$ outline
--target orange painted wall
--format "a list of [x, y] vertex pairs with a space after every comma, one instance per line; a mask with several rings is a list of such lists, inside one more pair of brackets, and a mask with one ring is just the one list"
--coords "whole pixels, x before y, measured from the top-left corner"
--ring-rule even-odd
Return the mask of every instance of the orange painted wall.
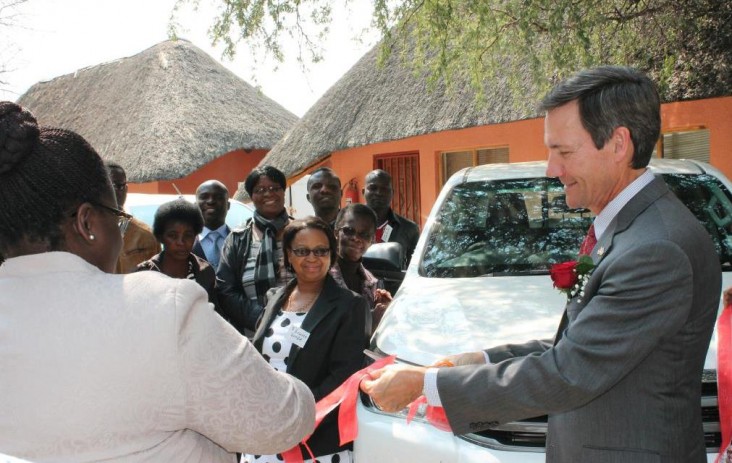
[[[440, 153], [446, 151], [457, 151], [468, 149], [502, 146], [509, 146], [509, 162], [519, 162], [546, 158], [546, 151], [543, 144], [543, 119], [533, 119], [498, 125], [482, 126], [465, 129], [440, 132], [388, 142], [381, 143], [334, 152], [331, 157], [332, 168], [337, 172], [344, 184], [351, 178], [357, 178], [360, 191], [363, 187], [363, 180], [366, 173], [373, 169], [373, 156], [393, 153], [418, 151], [420, 155], [420, 172], [421, 224], [424, 224], [432, 206], [436, 199], [442, 184], [440, 180]], [[364, 202], [361, 194], [360, 201]]]
[[[357, 179], [360, 191], [363, 187], [363, 176], [373, 168], [373, 156], [394, 153], [419, 151], [420, 156], [420, 168], [421, 226], [425, 222], [442, 184], [441, 180], [440, 153], [447, 151], [458, 151], [470, 149], [509, 146], [509, 162], [546, 160], [547, 152], [543, 142], [543, 117], [521, 121], [440, 132], [338, 151], [334, 152], [327, 162], [338, 174], [344, 184], [353, 177]], [[710, 132], [710, 162], [732, 179], [732, 96], [710, 99], [663, 104], [662, 109], [662, 131], [687, 130], [693, 128], [708, 128]], [[364, 202], [361, 194], [360, 201]]]
[[238, 186], [238, 182], [243, 182], [247, 176], [266, 154], [269, 150], [253, 150], [247, 154], [244, 150], [234, 150], [214, 160], [185, 177], [178, 179], [143, 183], [129, 184], [129, 191], [137, 193], [163, 193], [176, 194], [173, 184], [184, 194], [194, 194], [197, 187], [203, 182], [210, 179], [217, 179], [226, 185], [232, 197]]
[[717, 98], [665, 104], [662, 107], [662, 132], [704, 128], [709, 129], [710, 141], [710, 164], [721, 170], [728, 178], [732, 178], [732, 97]]

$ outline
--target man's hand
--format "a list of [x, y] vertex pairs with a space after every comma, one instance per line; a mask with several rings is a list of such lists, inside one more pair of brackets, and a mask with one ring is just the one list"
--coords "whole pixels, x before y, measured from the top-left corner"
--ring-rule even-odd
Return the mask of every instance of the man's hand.
[[375, 303], [374, 308], [372, 312], [372, 330], [375, 330], [392, 300], [391, 294], [387, 291], [383, 289], [376, 289], [375, 294]]
[[388, 306], [391, 301], [393, 300], [392, 296], [390, 292], [384, 289], [377, 288], [375, 291], [374, 296], [375, 303], [380, 303], [384, 304]]
[[389, 365], [371, 373], [371, 379], [364, 379], [360, 385], [360, 389], [371, 397], [377, 407], [384, 411], [393, 413], [403, 409], [422, 394], [426, 368], [403, 365]]
[[730, 287], [725, 290], [723, 294], [723, 303], [725, 307], [731, 304], [732, 302], [732, 287]]

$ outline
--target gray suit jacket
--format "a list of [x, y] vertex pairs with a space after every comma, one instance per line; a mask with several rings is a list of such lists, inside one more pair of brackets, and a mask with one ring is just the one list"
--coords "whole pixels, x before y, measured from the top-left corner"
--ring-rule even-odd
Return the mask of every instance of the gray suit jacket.
[[548, 414], [547, 462], [639, 463], [654, 462], [692, 463], [706, 461], [700, 410], [700, 383], [703, 366], [717, 312], [721, 288], [720, 263], [707, 232], [659, 178], [652, 181], [621, 210], [592, 251], [595, 268], [581, 296], [570, 300], [554, 345], [534, 341], [525, 345], [502, 346], [487, 351], [495, 364], [439, 369], [438, 391], [453, 430], [457, 434], [485, 429], [504, 422]]

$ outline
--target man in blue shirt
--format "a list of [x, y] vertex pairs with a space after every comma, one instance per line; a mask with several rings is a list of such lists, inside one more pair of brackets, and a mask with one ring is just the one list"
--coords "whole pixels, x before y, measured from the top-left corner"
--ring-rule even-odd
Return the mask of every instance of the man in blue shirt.
[[208, 180], [199, 185], [196, 191], [196, 201], [204, 219], [204, 229], [198, 236], [192, 252], [202, 258], [207, 260], [214, 268], [218, 268], [223, 244], [230, 231], [229, 227], [225, 223], [226, 216], [230, 206], [228, 189], [223, 183], [217, 180]]

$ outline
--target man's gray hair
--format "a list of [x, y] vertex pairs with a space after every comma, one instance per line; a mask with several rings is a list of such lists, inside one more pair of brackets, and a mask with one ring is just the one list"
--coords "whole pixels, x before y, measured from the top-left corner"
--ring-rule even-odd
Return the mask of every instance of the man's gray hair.
[[581, 71], [557, 85], [541, 102], [540, 109], [546, 112], [564, 105], [574, 100], [578, 101], [580, 117], [583, 126], [590, 134], [597, 149], [601, 149], [607, 143], [616, 127], [625, 127], [629, 130], [634, 149], [631, 167], [638, 169], [647, 166], [660, 134], [660, 99], [654, 83], [644, 74], [634, 68], [615, 66], [602, 66]]

